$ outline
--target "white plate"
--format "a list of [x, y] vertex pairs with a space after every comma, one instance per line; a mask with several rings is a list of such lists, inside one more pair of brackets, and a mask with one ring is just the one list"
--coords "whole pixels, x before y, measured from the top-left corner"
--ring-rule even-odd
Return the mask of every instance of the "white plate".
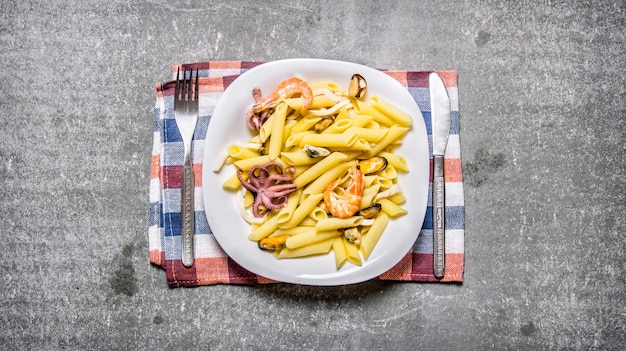
[[[405, 87], [389, 76], [377, 70], [365, 66], [347, 62], [313, 59], [291, 59], [271, 62], [256, 67], [239, 76], [224, 92], [215, 109], [208, 127], [202, 173], [203, 195], [208, 222], [215, 237], [222, 248], [232, 259], [244, 268], [256, 274], [278, 281], [308, 285], [337, 285], [357, 283], [374, 278], [392, 268], [409, 251], [419, 235], [427, 205], [429, 174], [429, 155], [427, 134], [421, 113], [416, 103]], [[397, 219], [392, 219], [367, 261], [361, 266], [355, 266], [348, 263], [337, 271], [332, 252], [328, 255], [305, 258], [278, 260], [271, 254], [258, 249], [257, 244], [246, 239], [251, 228], [240, 216], [234, 193], [223, 189], [220, 185], [235, 172], [234, 166], [227, 166], [217, 173], [212, 170], [228, 145], [245, 142], [253, 136], [245, 125], [245, 113], [254, 102], [250, 92], [257, 85], [267, 95], [285, 78], [297, 76], [311, 83], [323, 80], [331, 80], [346, 88], [353, 73], [360, 73], [368, 82], [368, 95], [375, 94], [385, 98], [411, 115], [414, 119], [412, 128], [397, 152], [407, 159], [411, 171], [407, 174], [401, 174], [398, 181], [408, 200], [404, 206], [410, 213]]]

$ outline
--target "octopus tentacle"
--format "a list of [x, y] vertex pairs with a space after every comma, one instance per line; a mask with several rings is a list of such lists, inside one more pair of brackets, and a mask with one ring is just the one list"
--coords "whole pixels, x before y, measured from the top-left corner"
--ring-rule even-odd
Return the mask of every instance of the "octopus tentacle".
[[247, 189], [249, 191], [254, 194], [256, 194], [258, 190], [258, 187], [256, 187], [252, 184], [251, 184], [244, 180], [242, 176], [240, 171], [238, 171], [237, 174], [237, 176], [239, 180], [243, 187]]
[[252, 208], [253, 210], [253, 215], [256, 217], [262, 217], [266, 212], [267, 211], [260, 210], [259, 207], [262, 203], [263, 205], [262, 199], [260, 196], [255, 198]]
[[281, 164], [275, 161], [271, 161], [269, 162], [268, 162], [264, 165], [261, 167], [264, 169], [269, 173], [270, 173], [270, 169], [272, 169], [278, 174], [282, 174], [283, 172], [283, 170]]
[[270, 200], [272, 204], [277, 206], [277, 208], [282, 208], [286, 203], [288, 199], [288, 197], [286, 196], [281, 196]]
[[284, 200], [284, 201], [276, 203], [273, 201], [275, 198], [267, 196], [268, 195], [261, 195], [261, 200], [263, 205], [269, 209], [277, 209], [281, 208], [285, 205], [286, 201], [286, 196]]
[[269, 176], [267, 181], [270, 182], [288, 182], [294, 179], [293, 178], [293, 177], [282, 175], [277, 174], [273, 174]]
[[272, 186], [267, 188], [265, 191], [266, 194], [271, 194], [274, 196], [281, 196], [285, 194], [288, 194], [292, 192], [297, 188], [296, 184], [282, 184], [280, 185]]
[[260, 178], [265, 178], [270, 175], [269, 170], [268, 172], [267, 167], [260, 165], [256, 165], [249, 169], [249, 175], [252, 176]]

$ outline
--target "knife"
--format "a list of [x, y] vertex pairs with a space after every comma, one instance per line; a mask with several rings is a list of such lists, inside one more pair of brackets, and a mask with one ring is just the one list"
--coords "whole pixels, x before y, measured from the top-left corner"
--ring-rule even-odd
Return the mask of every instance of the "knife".
[[443, 278], [445, 273], [445, 204], [444, 167], [444, 156], [450, 129], [451, 110], [449, 98], [446, 88], [441, 78], [437, 73], [433, 72], [429, 77], [432, 130], [433, 160], [433, 172], [432, 177], [433, 181], [432, 190], [433, 236], [433, 268], [434, 274], [437, 279]]

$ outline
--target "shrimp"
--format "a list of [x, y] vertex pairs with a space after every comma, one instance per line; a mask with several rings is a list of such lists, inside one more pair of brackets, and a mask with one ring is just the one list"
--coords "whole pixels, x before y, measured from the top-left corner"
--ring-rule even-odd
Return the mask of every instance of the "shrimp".
[[336, 180], [328, 185], [324, 192], [324, 202], [327, 209], [333, 216], [340, 218], [347, 218], [354, 215], [359, 209], [361, 203], [363, 187], [363, 174], [360, 170], [358, 164], [355, 164], [348, 172], [349, 182], [346, 189], [339, 187], [344, 181], [343, 177]]
[[253, 114], [275, 106], [283, 100], [288, 98], [298, 93], [303, 97], [304, 101], [301, 110], [306, 111], [312, 102], [313, 96], [312, 90], [306, 82], [296, 77], [292, 77], [282, 81], [274, 92], [258, 101], [252, 106], [251, 111]]

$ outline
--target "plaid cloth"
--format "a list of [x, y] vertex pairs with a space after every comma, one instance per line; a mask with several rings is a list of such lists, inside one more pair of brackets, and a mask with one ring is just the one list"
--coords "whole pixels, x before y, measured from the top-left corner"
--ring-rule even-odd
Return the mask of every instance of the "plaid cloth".
[[[172, 66], [172, 80], [178, 68], [198, 69], [200, 78], [200, 112], [193, 143], [193, 165], [195, 173], [195, 262], [192, 268], [184, 268], [181, 259], [180, 214], [180, 181], [183, 158], [183, 144], [174, 119], [173, 106], [174, 80], [156, 85], [157, 98], [153, 118], [153, 143], [151, 167], [149, 218], [149, 251], [150, 262], [165, 269], [167, 281], [170, 287], [188, 287], [217, 284], [246, 284], [271, 283], [276, 282], [256, 275], [244, 269], [226, 255], [213, 236], [205, 215], [202, 192], [202, 164], [206, 132], [212, 113], [223, 91], [242, 73], [262, 63], [256, 62], [226, 61], [214, 61]], [[409, 252], [394, 268], [374, 279], [385, 280], [423, 282], [462, 282], [464, 266], [464, 199], [460, 153], [458, 92], [456, 71], [436, 71], [443, 79], [451, 100], [452, 118], [450, 135], [445, 156], [445, 196], [446, 208], [445, 277], [438, 281], [433, 274], [432, 210], [430, 194], [424, 223], [419, 236]], [[381, 70], [404, 85], [414, 98], [422, 112], [429, 138], [429, 147], [432, 147], [428, 76], [432, 71]]]

